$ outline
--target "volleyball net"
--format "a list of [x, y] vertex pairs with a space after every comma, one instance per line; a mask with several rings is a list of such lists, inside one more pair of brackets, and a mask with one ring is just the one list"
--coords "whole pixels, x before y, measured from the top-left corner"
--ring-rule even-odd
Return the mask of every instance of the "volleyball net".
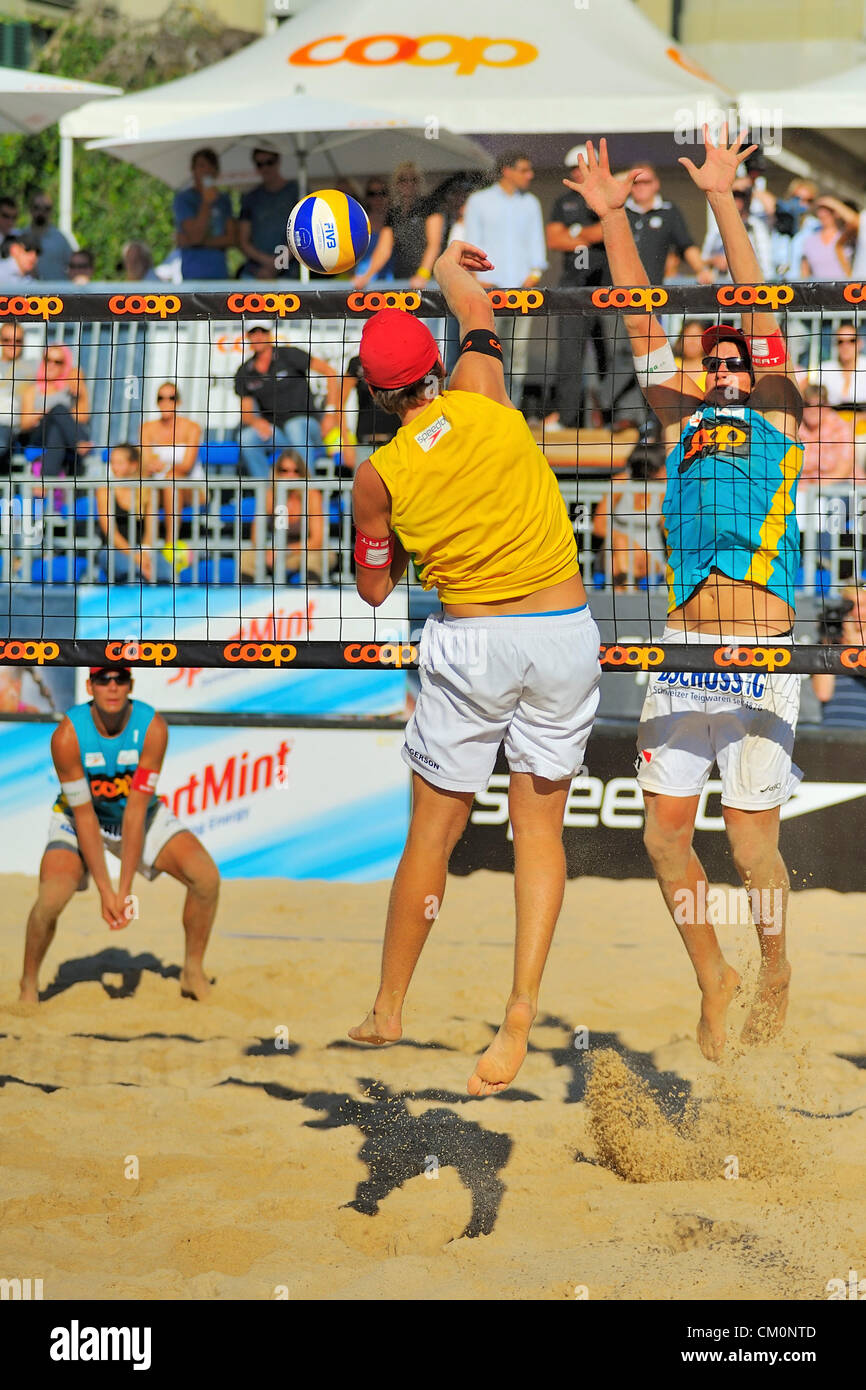
[[[0, 449], [6, 448], [0, 485], [0, 665], [85, 665], [116, 661], [147, 666], [317, 668], [411, 667], [417, 663], [417, 636], [431, 605], [412, 566], [382, 609], [371, 611], [355, 592], [351, 495], [354, 470], [398, 425], [374, 408], [356, 358], [364, 320], [382, 307], [398, 306], [429, 324], [449, 370], [458, 356], [457, 329], [438, 292], [397, 288], [165, 292], [160, 284], [116, 293], [23, 294], [0, 297]], [[801, 284], [489, 290], [503, 344], [509, 388], [555, 473], [575, 531], [581, 570], [604, 637], [602, 664], [606, 670], [711, 670], [716, 667], [811, 672], [866, 670], [866, 646], [842, 642], [843, 593], [862, 584], [866, 505], [866, 398], [866, 366], [860, 352], [859, 321], [866, 285]], [[634, 379], [622, 314], [649, 311], [659, 315], [687, 371], [699, 330], [757, 308], [777, 312], [804, 387], [823, 388], [807, 408], [807, 463], [795, 495], [799, 540], [795, 644], [731, 647], [660, 642], [667, 605], [664, 448]], [[729, 419], [724, 446], [747, 469], [749, 442]], [[274, 369], [258, 370], [269, 350], [277, 352]], [[583, 367], [575, 419], [575, 380]]]

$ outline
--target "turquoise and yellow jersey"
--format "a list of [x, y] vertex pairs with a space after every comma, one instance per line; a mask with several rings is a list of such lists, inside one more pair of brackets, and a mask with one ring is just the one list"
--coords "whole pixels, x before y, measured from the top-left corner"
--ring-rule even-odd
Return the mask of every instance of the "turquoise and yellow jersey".
[[727, 407], [704, 405], [687, 420], [680, 439], [667, 461], [667, 484], [663, 506], [668, 556], [668, 612], [682, 606], [712, 571], [764, 587], [793, 608], [795, 603], [795, 578], [799, 562], [800, 536], [796, 515], [796, 488], [803, 461], [803, 445], [785, 436], [758, 411], [745, 406]]
[[[92, 717], [92, 701], [71, 707], [66, 713], [76, 732], [83, 767], [90, 786], [90, 791], [98, 821], [103, 828], [119, 834], [133, 775], [137, 767], [146, 732], [155, 714], [154, 708], [145, 702], [133, 699], [131, 714], [123, 730], [117, 736], [107, 737], [99, 733]], [[53, 807], [72, 818], [72, 812], [61, 791]], [[147, 808], [146, 821], [148, 825], [160, 802], [159, 797], [154, 793]]]

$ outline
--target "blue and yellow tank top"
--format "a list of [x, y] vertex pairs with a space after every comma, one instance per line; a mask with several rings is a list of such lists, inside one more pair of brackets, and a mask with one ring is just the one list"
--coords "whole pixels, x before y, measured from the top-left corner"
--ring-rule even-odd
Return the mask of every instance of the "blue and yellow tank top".
[[[84, 773], [88, 779], [95, 812], [100, 825], [111, 832], [119, 833], [133, 775], [138, 764], [146, 733], [155, 713], [154, 707], [142, 701], [131, 699], [132, 710], [127, 724], [117, 736], [107, 737], [99, 733], [93, 719], [91, 701], [71, 707], [66, 713], [76, 731]], [[73, 816], [62, 791], [54, 804], [54, 809]], [[154, 793], [147, 808], [146, 824], [149, 824], [161, 799]]]
[[520, 412], [472, 391], [445, 390], [369, 459], [391, 494], [391, 526], [413, 560], [425, 590], [436, 586], [443, 603], [487, 602], [523, 596], [573, 577], [579, 572], [575, 536], [553, 472]]
[[800, 535], [796, 515], [796, 488], [803, 461], [803, 445], [785, 436], [759, 412], [746, 406], [724, 407], [705, 405], [688, 418], [679, 442], [667, 459], [667, 485], [663, 505], [667, 547], [668, 613], [683, 605], [714, 569], [732, 579], [759, 584], [794, 608], [796, 571], [799, 563]]

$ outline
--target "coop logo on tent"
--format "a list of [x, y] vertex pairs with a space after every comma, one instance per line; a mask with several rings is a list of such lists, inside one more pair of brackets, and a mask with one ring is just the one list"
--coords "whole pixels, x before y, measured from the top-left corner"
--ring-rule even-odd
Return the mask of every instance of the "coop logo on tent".
[[0, 296], [0, 316], [10, 315], [15, 316], [39, 317], [46, 320], [62, 312], [65, 302], [58, 296]]
[[414, 291], [392, 291], [390, 292], [371, 292], [365, 293], [357, 292], [350, 295], [347, 300], [347, 307], [351, 312], [376, 311], [386, 308], [398, 308], [405, 311], [415, 311], [421, 306], [421, 295]]
[[335, 35], [316, 39], [296, 49], [287, 59], [290, 64], [305, 66], [325, 66], [343, 61], [362, 66], [382, 67], [403, 63], [419, 66], [455, 66], [456, 75], [472, 75], [479, 67], [510, 68], [526, 65], [538, 57], [538, 49], [534, 44], [515, 38], [467, 37], [438, 33], [415, 38], [405, 35], [384, 33], [358, 38], [348, 42], [346, 35]]
[[238, 314], [249, 313], [253, 314], [264, 313], [272, 313], [282, 317], [296, 312], [300, 306], [300, 300], [297, 295], [288, 293], [250, 294], [231, 294], [227, 300], [227, 308], [229, 312]]
[[158, 316], [163, 319], [178, 312], [181, 306], [181, 299], [176, 295], [120, 295], [109, 298], [109, 309], [115, 316], [145, 314]]

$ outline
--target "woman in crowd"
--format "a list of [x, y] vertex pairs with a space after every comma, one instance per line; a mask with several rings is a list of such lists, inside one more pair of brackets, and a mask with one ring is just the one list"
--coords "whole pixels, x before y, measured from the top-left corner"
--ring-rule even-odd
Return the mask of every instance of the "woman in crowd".
[[421, 289], [427, 287], [431, 278], [433, 265], [442, 247], [444, 226], [442, 211], [431, 209], [430, 202], [422, 197], [420, 172], [412, 162], [403, 162], [395, 171], [392, 183], [390, 208], [368, 268], [354, 279], [355, 289], [362, 290], [389, 262], [395, 281], [408, 280], [412, 288]]
[[[371, 176], [367, 181], [363, 197], [363, 205], [368, 215], [371, 229], [371, 237], [367, 250], [355, 268], [354, 274], [356, 278], [365, 275], [368, 271], [387, 220], [390, 205], [388, 184], [386, 178], [379, 176]], [[381, 266], [375, 276], [377, 283], [394, 279], [389, 260]]]
[[87, 387], [68, 347], [61, 344], [52, 344], [46, 349], [35, 379], [23, 386], [21, 393], [20, 433], [23, 444], [42, 448], [39, 472], [42, 479], [76, 475], [81, 471], [85, 457], [94, 447], [88, 436], [90, 411]]
[[[246, 579], [255, 578], [255, 555], [260, 548], [264, 550], [266, 571], [278, 582], [284, 580], [283, 564], [287, 575], [300, 572], [303, 555], [306, 551], [306, 583], [323, 583], [327, 577], [328, 563], [324, 514], [321, 490], [309, 486], [309, 472], [300, 453], [293, 449], [285, 449], [274, 463], [271, 485], [266, 496], [264, 516], [256, 515], [251, 528], [251, 548], [243, 553], [242, 572]], [[304, 482], [304, 487], [278, 488], [279, 482], [290, 483]]]
[[851, 243], [856, 234], [859, 219], [857, 213], [836, 198], [824, 195], [814, 204], [814, 212], [821, 226], [804, 239], [802, 250], [801, 276], [803, 280], [834, 281], [851, 278]]
[[674, 348], [675, 362], [678, 369], [695, 380], [700, 390], [705, 390], [706, 373], [703, 367], [703, 357], [706, 355], [702, 346], [702, 334], [707, 325], [697, 320], [689, 319], [684, 322], [681, 334]]
[[[125, 582], [139, 577], [145, 581], [172, 582], [173, 571], [159, 551], [157, 536], [157, 489], [143, 486], [141, 453], [134, 444], [120, 444], [110, 451], [108, 485], [97, 489], [97, 521], [107, 544], [99, 553], [99, 563], [105, 571], [109, 582]], [[114, 553], [113, 570], [110, 561], [110, 552]]]
[[158, 418], [142, 423], [140, 436], [143, 474], [147, 477], [166, 480], [169, 485], [159, 494], [159, 502], [165, 517], [165, 536], [168, 544], [174, 544], [175, 537], [184, 538], [178, 524], [185, 506], [203, 505], [206, 501], [206, 490], [178, 487], [180, 481], [205, 481], [205, 472], [199, 456], [202, 434], [201, 426], [192, 419], [178, 414], [180, 395], [176, 383], [168, 381], [160, 385], [157, 392]]

